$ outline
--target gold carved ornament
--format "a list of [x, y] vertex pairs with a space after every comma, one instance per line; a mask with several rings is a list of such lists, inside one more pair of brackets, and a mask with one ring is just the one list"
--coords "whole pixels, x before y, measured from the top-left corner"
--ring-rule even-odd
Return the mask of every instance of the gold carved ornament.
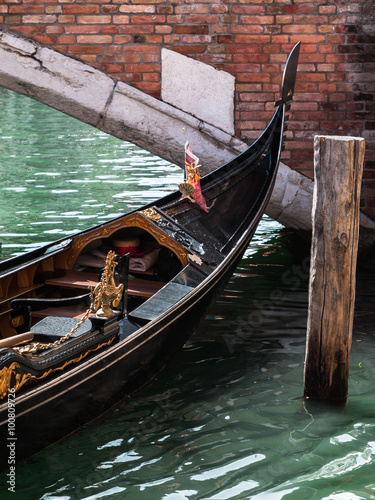
[[115, 336], [108, 341], [97, 346], [94, 349], [90, 349], [76, 358], [67, 361], [62, 365], [58, 367], [49, 369], [40, 376], [36, 376], [29, 373], [21, 374], [20, 371], [20, 363], [14, 362], [8, 367], [4, 367], [0, 372], [0, 399], [3, 399], [7, 395], [9, 390], [11, 387], [12, 376], [14, 375], [15, 379], [13, 387], [14, 391], [18, 391], [27, 381], [37, 381], [45, 378], [52, 373], [63, 370], [67, 366], [73, 363], [77, 363], [87, 356], [89, 354], [98, 350], [104, 346], [109, 346], [114, 341]]
[[80, 320], [66, 335], [55, 341], [50, 343], [44, 343], [36, 342], [23, 346], [12, 348], [22, 354], [31, 355], [38, 351], [53, 348], [58, 346], [70, 338], [88, 318], [92, 314], [96, 313], [99, 317], [109, 317], [114, 313], [110, 306], [112, 302], [113, 307], [117, 307], [122, 298], [124, 286], [123, 284], [116, 286], [114, 279], [114, 274], [117, 263], [115, 260], [115, 252], [111, 250], [107, 254], [104, 272], [101, 277], [101, 281], [97, 284], [95, 288], [90, 290], [90, 306]]

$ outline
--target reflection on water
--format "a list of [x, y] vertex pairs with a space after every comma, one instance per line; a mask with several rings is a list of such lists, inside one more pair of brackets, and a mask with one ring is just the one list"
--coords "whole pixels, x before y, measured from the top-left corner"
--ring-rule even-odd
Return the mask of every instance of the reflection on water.
[[[307, 313], [308, 245], [276, 223], [265, 217], [244, 257], [228, 285], [192, 338], [153, 383], [139, 393], [127, 404], [121, 405], [100, 419], [17, 468], [17, 499], [118, 499], [177, 500], [217, 499], [296, 500], [307, 499], [351, 500], [375, 498], [375, 401], [374, 394], [375, 362], [374, 294], [375, 276], [371, 265], [361, 266], [358, 273], [357, 296], [348, 401], [342, 409], [303, 401], [303, 367]], [[34, 103], [39, 122], [51, 116], [65, 142], [64, 152], [49, 159], [59, 164], [59, 176], [35, 176], [43, 170], [41, 157], [39, 166], [28, 162], [24, 151], [19, 158], [17, 146], [9, 146], [15, 166], [13, 173], [7, 172], [7, 187], [26, 187], [29, 198], [25, 204], [21, 191], [13, 190], [12, 202], [25, 214], [12, 215], [10, 200], [0, 206], [8, 217], [3, 230], [5, 246], [2, 252], [17, 252], [52, 236], [45, 231], [56, 230], [58, 236], [104, 219], [155, 197], [176, 185], [181, 174], [177, 168], [79, 123], [74, 133], [69, 119]], [[43, 185], [47, 192], [76, 189], [73, 197], [64, 191], [59, 209], [51, 203], [38, 214], [39, 187]], [[75, 134], [86, 139], [69, 152], [71, 137]], [[29, 105], [25, 98], [18, 98], [22, 111]], [[16, 179], [36, 180], [32, 187], [22, 180], [17, 186]], [[113, 180], [112, 175], [119, 175], [126, 187]], [[22, 174], [24, 164], [28, 164], [26, 177]], [[40, 150], [40, 156], [45, 158], [49, 151]], [[77, 182], [83, 178], [94, 182]], [[135, 159], [137, 169], [130, 166]]]

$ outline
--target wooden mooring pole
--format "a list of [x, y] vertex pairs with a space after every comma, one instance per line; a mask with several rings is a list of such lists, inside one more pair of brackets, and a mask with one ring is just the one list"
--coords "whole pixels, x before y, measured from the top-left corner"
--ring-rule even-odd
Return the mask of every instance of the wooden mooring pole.
[[359, 228], [359, 216], [360, 198], [365, 142], [362, 138], [336, 136], [332, 137], [316, 136], [314, 143], [314, 159], [315, 177], [313, 203], [313, 225], [309, 290], [309, 301], [304, 382], [304, 397], [334, 401], [342, 401], [347, 398], [348, 390], [349, 363], [352, 335], [355, 295], [355, 281]]

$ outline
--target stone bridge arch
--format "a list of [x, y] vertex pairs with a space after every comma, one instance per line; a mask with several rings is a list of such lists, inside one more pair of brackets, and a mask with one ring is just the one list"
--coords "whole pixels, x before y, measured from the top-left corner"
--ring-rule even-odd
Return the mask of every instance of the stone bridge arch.
[[[203, 166], [203, 171], [207, 172], [226, 162], [245, 149], [247, 145], [231, 134], [168, 103], [157, 99], [113, 78], [89, 65], [66, 56], [36, 42], [0, 31], [0, 86], [32, 98], [119, 138], [133, 143], [154, 154], [180, 166], [184, 166], [184, 157], [185, 129]], [[287, 227], [306, 230], [311, 230], [311, 216], [313, 181], [281, 163], [275, 188], [266, 213]], [[375, 222], [361, 213], [361, 228], [366, 246], [375, 244]]]

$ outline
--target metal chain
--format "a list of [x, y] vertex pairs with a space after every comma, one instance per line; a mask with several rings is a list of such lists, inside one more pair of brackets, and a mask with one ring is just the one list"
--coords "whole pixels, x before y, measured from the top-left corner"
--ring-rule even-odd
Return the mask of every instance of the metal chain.
[[96, 309], [96, 305], [100, 298], [102, 293], [102, 289], [99, 290], [98, 297], [94, 297], [94, 291], [91, 287], [90, 296], [90, 305], [84, 315], [76, 325], [64, 336], [51, 343], [46, 343], [34, 342], [28, 345], [21, 347], [14, 347], [13, 349], [17, 350], [21, 354], [33, 354], [37, 352], [37, 351], [50, 349], [58, 346], [67, 340], [79, 329], [82, 324], [86, 321], [90, 314], [94, 313]]
[[[74, 327], [64, 336], [51, 343], [34, 342], [25, 346], [15, 347], [13, 348], [21, 354], [35, 354], [37, 351], [50, 349], [58, 346], [70, 338], [88, 318], [90, 314], [97, 312], [100, 307], [102, 307], [104, 312], [104, 306], [106, 305], [108, 309], [109, 300], [117, 299], [116, 294], [122, 293], [123, 285], [120, 285], [120, 290], [113, 283], [112, 285], [114, 269], [117, 263], [113, 265], [115, 254], [112, 250], [107, 255], [105, 268], [100, 281], [95, 288], [91, 287], [90, 290], [90, 305], [84, 315]], [[113, 297], [111, 288], [115, 288]]]

